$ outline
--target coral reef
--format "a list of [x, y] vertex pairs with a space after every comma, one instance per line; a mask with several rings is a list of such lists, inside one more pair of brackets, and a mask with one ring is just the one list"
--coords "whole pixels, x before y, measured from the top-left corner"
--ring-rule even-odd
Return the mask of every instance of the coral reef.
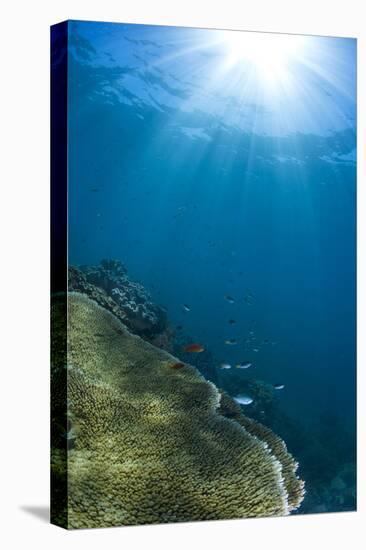
[[64, 436], [67, 431], [67, 372], [65, 367], [67, 363], [67, 298], [65, 294], [58, 294], [52, 298], [51, 307], [51, 363], [52, 367], [51, 386], [51, 521], [62, 526], [67, 527], [67, 441]]
[[[350, 511], [356, 509], [356, 459], [355, 436], [347, 426], [347, 420], [341, 413], [337, 416], [324, 414], [317, 418], [316, 422], [310, 423], [308, 419], [301, 419], [288, 415], [281, 407], [280, 401], [276, 392], [271, 385], [257, 379], [246, 378], [246, 374], [233, 372], [231, 377], [220, 375], [219, 386], [235, 395], [235, 388], [239, 387], [254, 399], [253, 403], [247, 406], [245, 410], [250, 416], [251, 422], [256, 421], [256, 425], [266, 425], [283, 439], [290, 450], [300, 460], [299, 474], [306, 482], [306, 493], [300, 508], [295, 512], [299, 514], [325, 512]], [[249, 426], [245, 423], [245, 427], [249, 430]]]
[[171, 353], [173, 352], [175, 333], [173, 329], [168, 325], [163, 331], [157, 334], [153, 335], [149, 338], [144, 338], [148, 341], [155, 346]]
[[[110, 311], [130, 329], [135, 333], [149, 340], [154, 340], [159, 334], [165, 348], [168, 349], [169, 329], [165, 310], [152, 302], [151, 296], [142, 285], [131, 280], [127, 275], [126, 269], [119, 260], [102, 260], [98, 266], [81, 266], [77, 268], [72, 265], [69, 269], [69, 290], [82, 292]], [[163, 332], [168, 331], [164, 340]]]
[[[351, 428], [347, 418], [341, 412], [337, 415], [325, 413], [317, 418], [315, 422], [311, 422], [307, 419], [300, 419], [290, 416], [281, 409], [278, 399], [274, 399], [272, 405], [268, 404], [270, 412], [265, 422], [273, 431], [286, 441], [288, 447], [295, 456], [300, 457], [299, 474], [306, 482], [306, 494], [301, 506], [295, 513], [300, 514], [327, 512], [351, 511], [356, 509], [356, 454], [355, 435]], [[250, 417], [263, 423], [261, 411], [247, 407]]]
[[[69, 290], [85, 294], [112, 313], [130, 329], [133, 333], [137, 334], [155, 346], [178, 356], [182, 354], [183, 346], [193, 341], [193, 337], [177, 333], [168, 322], [166, 311], [161, 307], [153, 303], [151, 296], [141, 284], [131, 281], [127, 274], [127, 269], [120, 261], [112, 259], [103, 259], [98, 266], [92, 266], [82, 265], [78, 267], [69, 266]], [[190, 362], [208, 379], [216, 383], [217, 379], [214, 359], [208, 349], [197, 357], [190, 357]]]
[[[224, 407], [219, 407], [221, 395], [214, 385], [203, 378], [195, 368], [187, 364], [178, 369], [172, 368], [179, 360], [133, 334], [112, 314], [84, 295], [72, 292], [68, 298], [68, 434], [74, 442], [68, 449], [68, 528], [139, 524], [278, 515], [288, 514], [295, 505], [295, 490], [287, 479], [292, 458], [287, 456], [286, 447], [277, 448], [277, 438], [252, 425], [235, 410], [235, 416], [230, 417], [230, 398], [226, 397]], [[63, 315], [63, 303], [54, 308], [53, 315]], [[302, 492], [302, 482], [298, 480], [298, 491]]]
[[68, 287], [70, 291], [78, 291], [88, 296], [100, 305], [113, 313], [116, 317], [127, 325], [128, 323], [128, 318], [126, 314], [108, 294], [101, 288], [93, 284], [88, 282], [86, 276], [77, 268], [71, 265], [68, 270]]
[[302, 506], [298, 513], [335, 512], [340, 511], [351, 511], [356, 509], [356, 453], [355, 434], [340, 413], [339, 415], [330, 415], [324, 414], [319, 417], [317, 422], [309, 425], [305, 428], [300, 426], [290, 426], [282, 421], [280, 428], [281, 435], [285, 436], [288, 443], [301, 458], [301, 474], [307, 481], [307, 492]]
[[231, 395], [236, 395], [238, 392], [238, 387], [243, 392], [248, 394], [254, 401], [246, 407], [251, 417], [266, 424], [273, 424], [273, 420], [278, 414], [278, 398], [276, 391], [272, 385], [260, 380], [250, 377], [252, 373], [238, 369], [231, 369], [229, 376], [218, 369], [218, 379], [217, 384], [225, 391]]
[[304, 483], [296, 474], [299, 465], [288, 451], [286, 445], [283, 440], [270, 429], [262, 424], [242, 414], [240, 406], [225, 392], [221, 392], [221, 396], [219, 412], [225, 416], [234, 419], [245, 428], [247, 432], [257, 437], [266, 442], [274, 455], [282, 463], [285, 484], [288, 495], [288, 499], [289, 511], [297, 510], [302, 502], [304, 497]]
[[301, 513], [313, 513], [345, 511], [352, 511], [356, 510], [356, 471], [355, 462], [351, 462], [339, 467], [337, 474], [329, 481], [312, 485], [308, 493], [304, 502], [304, 510], [301, 510]]

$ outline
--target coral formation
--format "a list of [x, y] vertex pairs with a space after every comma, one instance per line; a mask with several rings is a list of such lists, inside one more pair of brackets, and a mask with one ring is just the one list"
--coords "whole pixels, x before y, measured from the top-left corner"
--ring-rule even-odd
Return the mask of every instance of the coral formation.
[[70, 291], [78, 291], [88, 296], [100, 305], [113, 313], [116, 317], [127, 325], [128, 321], [127, 315], [107, 293], [101, 288], [87, 281], [86, 277], [81, 270], [73, 266], [69, 266], [68, 273], [68, 287]]
[[304, 483], [296, 474], [299, 465], [288, 451], [285, 442], [269, 428], [258, 422], [242, 414], [240, 406], [225, 392], [221, 392], [221, 396], [219, 412], [225, 416], [234, 419], [245, 428], [247, 432], [257, 437], [266, 442], [274, 455], [282, 463], [285, 484], [288, 495], [288, 499], [289, 511], [296, 510], [302, 502], [304, 497]]
[[53, 522], [65, 527], [67, 526], [67, 441], [64, 437], [67, 430], [67, 373], [65, 367], [67, 363], [67, 298], [65, 294], [58, 294], [52, 298], [51, 307], [51, 363], [52, 367], [51, 386], [51, 505], [51, 518]]
[[126, 269], [119, 260], [102, 260], [98, 266], [80, 266], [80, 268], [69, 267], [69, 290], [82, 292], [110, 311], [118, 318], [125, 323], [131, 331], [149, 340], [155, 338], [159, 335], [164, 340], [163, 333], [169, 329], [165, 310], [152, 302], [151, 296], [142, 285], [131, 280], [127, 275]]
[[[78, 293], [70, 293], [68, 299], [68, 430], [72, 432], [73, 444], [68, 451], [68, 527], [72, 528], [250, 517], [288, 514], [294, 506], [293, 495], [288, 493], [286, 454], [285, 446], [280, 452], [269, 444], [270, 436], [249, 425], [245, 427], [246, 419], [238, 421], [239, 413], [228, 419], [219, 408], [220, 394], [214, 385], [203, 378], [195, 368], [187, 364], [176, 370], [170, 366], [181, 361], [134, 335], [112, 314], [85, 296]], [[62, 305], [54, 310], [54, 315], [63, 315]], [[298, 479], [299, 492], [303, 486]]]
[[[103, 259], [98, 266], [90, 266], [84, 265], [77, 267], [69, 266], [68, 285], [70, 291], [76, 291], [85, 294], [112, 313], [128, 327], [133, 333], [137, 334], [155, 346], [171, 353], [179, 355], [185, 345], [193, 341], [193, 337], [178, 335], [169, 324], [165, 310], [161, 307], [153, 303], [152, 297], [141, 284], [134, 282], [128, 277], [126, 268], [119, 260], [109, 259]], [[217, 379], [213, 358], [209, 350], [189, 359], [206, 378], [216, 383]]]
[[305, 510], [300, 513], [312, 513], [342, 511], [354, 511], [356, 508], [356, 470], [355, 461], [339, 466], [337, 474], [330, 481], [315, 484], [307, 496]]
[[324, 411], [317, 421], [306, 426], [298, 422], [293, 422], [282, 413], [277, 415], [273, 429], [284, 437], [297, 456], [301, 456], [301, 475], [307, 482], [307, 489], [305, 499], [298, 513], [334, 512], [341, 511], [351, 511], [356, 509], [356, 450], [355, 437], [341, 411], [338, 415]]

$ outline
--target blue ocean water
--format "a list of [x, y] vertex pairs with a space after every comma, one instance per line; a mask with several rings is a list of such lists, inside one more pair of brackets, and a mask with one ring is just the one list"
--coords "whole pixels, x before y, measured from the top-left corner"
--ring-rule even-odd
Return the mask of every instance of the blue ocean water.
[[[69, 22], [69, 263], [95, 265], [103, 258], [121, 259], [131, 276], [150, 290], [153, 300], [166, 308], [171, 325], [182, 325], [184, 332], [211, 352], [214, 363], [252, 361], [253, 367], [242, 372], [240, 381], [259, 380], [268, 385], [285, 384], [276, 394], [276, 405], [286, 422], [278, 415], [275, 426], [301, 464], [309, 495], [302, 511], [342, 510], [355, 508], [356, 249], [356, 40], [343, 38], [281, 35], [87, 22]], [[231, 370], [217, 372], [219, 384], [230, 387]], [[235, 346], [224, 342], [235, 338]]]

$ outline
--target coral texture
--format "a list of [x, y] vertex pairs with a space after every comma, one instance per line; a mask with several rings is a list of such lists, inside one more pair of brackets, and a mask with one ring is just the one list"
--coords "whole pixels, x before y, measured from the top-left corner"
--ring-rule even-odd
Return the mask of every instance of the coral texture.
[[142, 285], [131, 280], [128, 276], [125, 268], [122, 263], [116, 260], [102, 260], [98, 266], [80, 266], [80, 268], [69, 267], [69, 290], [81, 292], [86, 294], [100, 305], [112, 312], [115, 316], [124, 322], [131, 331], [147, 339], [152, 339], [163, 334], [168, 329], [166, 312], [152, 301], [151, 296]]
[[84, 295], [71, 292], [68, 303], [68, 436], [73, 442], [68, 451], [68, 527], [73, 528], [264, 516], [288, 514], [293, 506], [286, 487], [287, 464], [282, 467], [286, 453], [285, 446], [279, 454], [267, 444], [268, 435], [261, 439], [259, 431], [249, 426], [254, 436], [236, 418], [227, 418], [219, 408], [220, 394], [216, 387], [201, 376], [195, 368], [187, 364], [178, 369], [171, 367], [179, 360], [132, 334], [118, 319]]
[[290, 512], [297, 509], [303, 500], [304, 496], [304, 482], [297, 477], [296, 472], [298, 468], [298, 464], [293, 457], [288, 451], [285, 442], [269, 428], [258, 422], [242, 414], [240, 406], [232, 400], [230, 396], [222, 391], [219, 410], [223, 415], [234, 419], [245, 428], [247, 432], [266, 442], [274, 455], [282, 463], [285, 484], [288, 495], [288, 504]]

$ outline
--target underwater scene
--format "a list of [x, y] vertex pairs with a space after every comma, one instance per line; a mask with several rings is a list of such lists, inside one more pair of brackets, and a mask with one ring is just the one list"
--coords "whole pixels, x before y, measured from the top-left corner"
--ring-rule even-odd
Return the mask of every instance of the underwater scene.
[[[52, 423], [53, 521], [69, 528], [80, 528], [347, 511], [356, 510], [356, 39], [126, 24], [68, 21], [67, 60], [68, 294], [52, 298]], [[56, 489], [67, 476], [67, 493]]]

